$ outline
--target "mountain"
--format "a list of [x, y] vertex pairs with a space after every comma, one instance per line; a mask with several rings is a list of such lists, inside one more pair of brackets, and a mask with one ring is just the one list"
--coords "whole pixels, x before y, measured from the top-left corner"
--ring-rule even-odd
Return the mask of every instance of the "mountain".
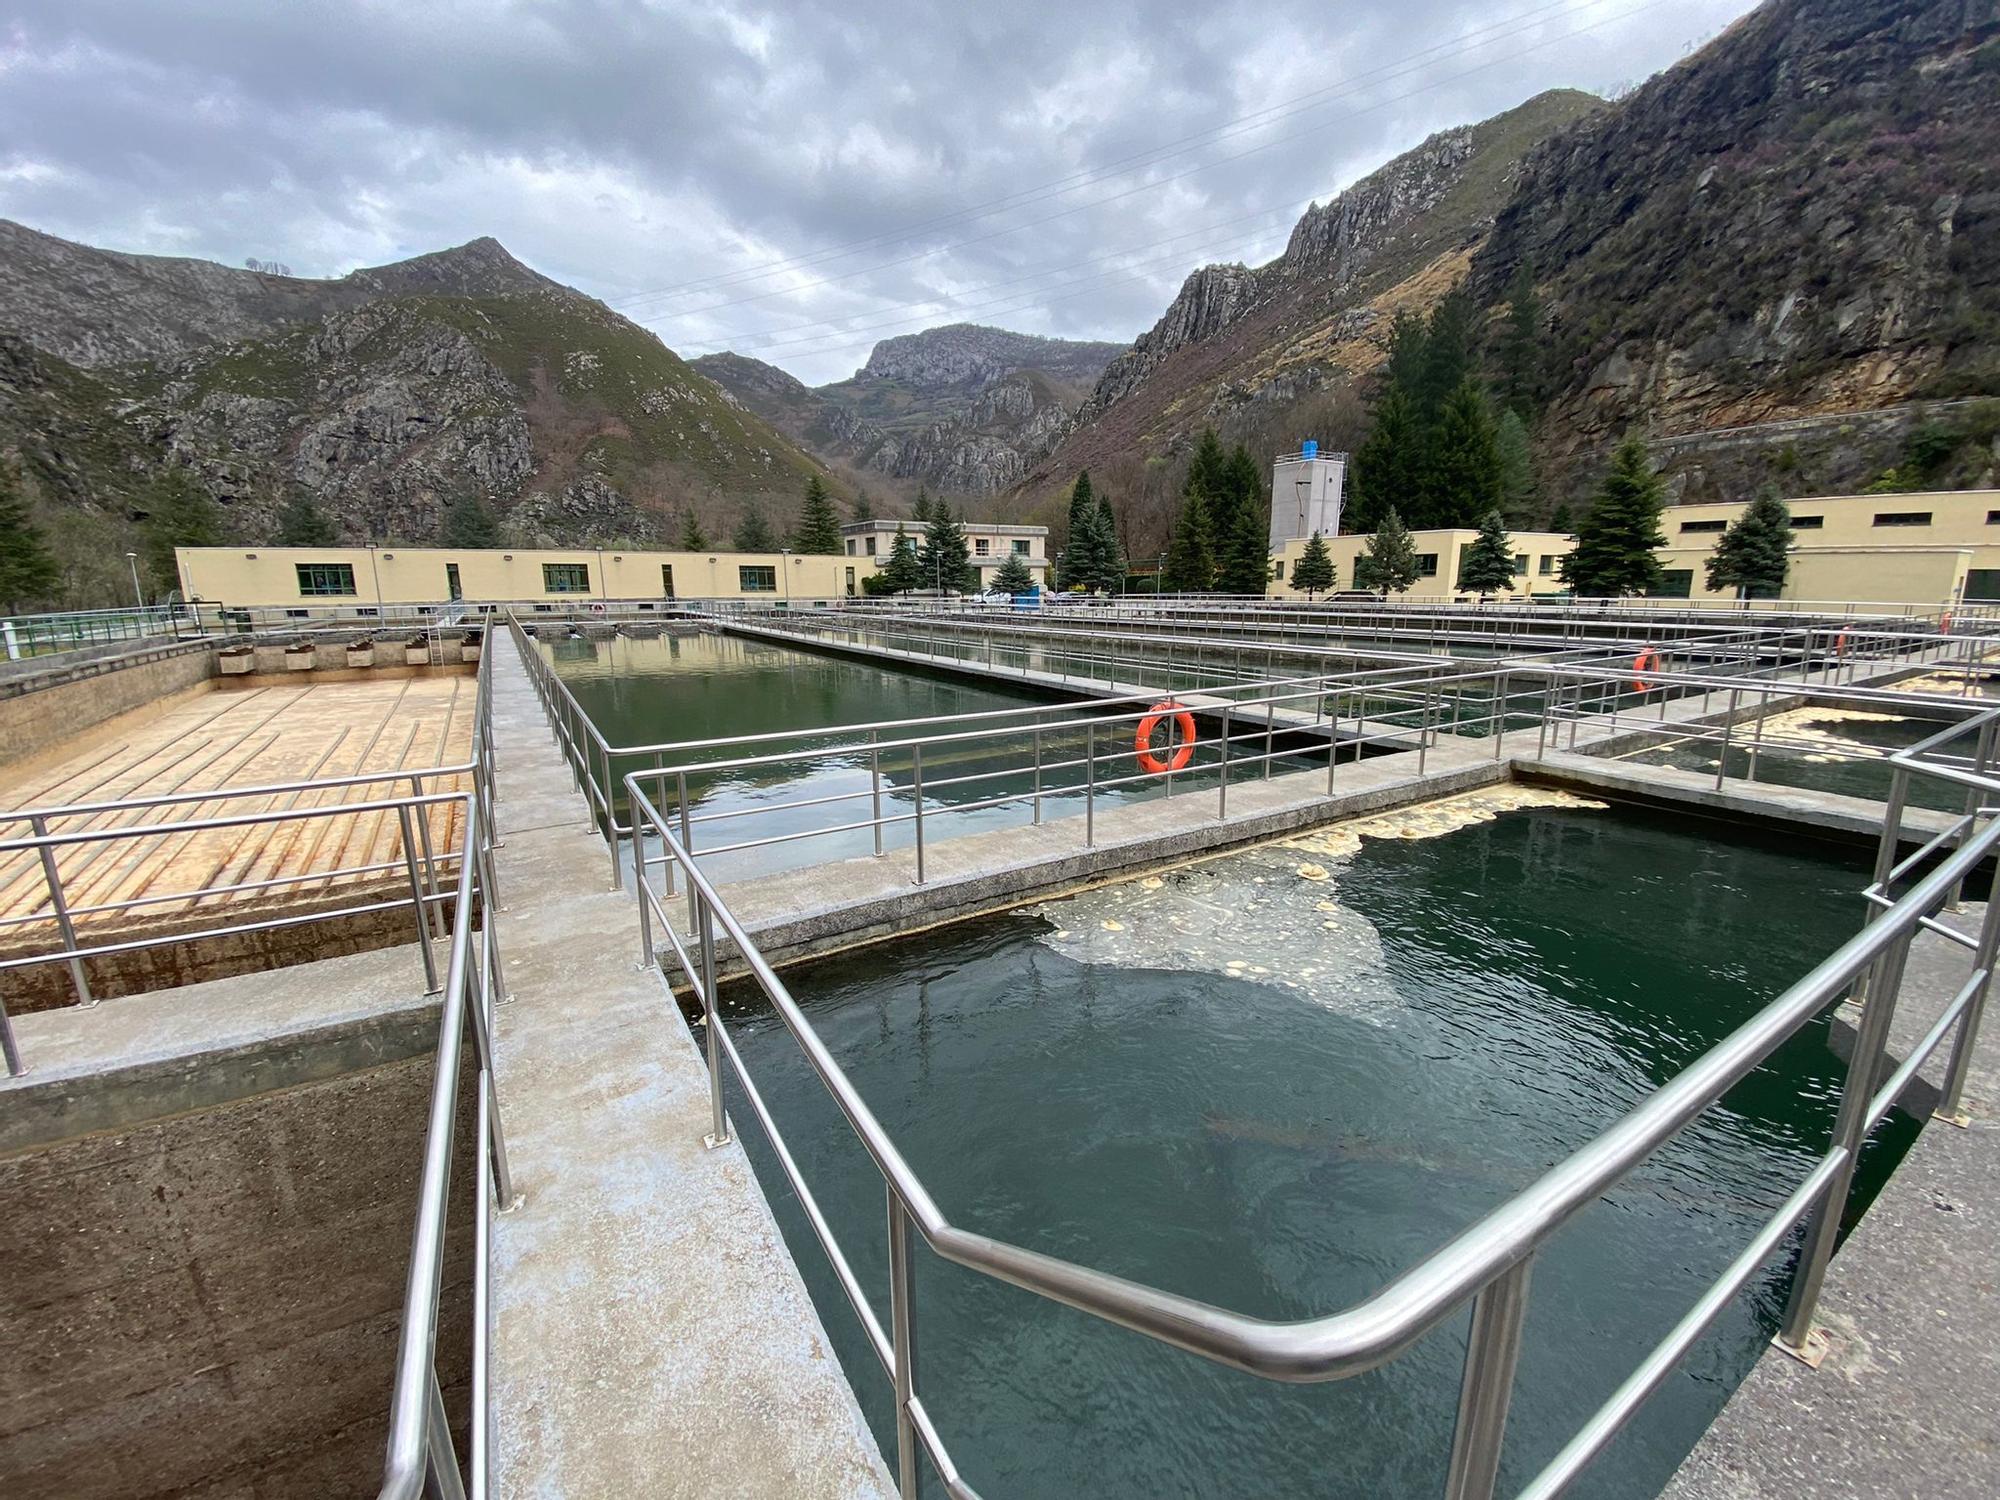
[[[1968, 0], [1771, 0], [1694, 55], [1532, 155], [1470, 270], [1479, 299], [1495, 302], [1521, 262], [1531, 264], [1548, 308], [1551, 391], [1537, 439], [1559, 489], [1574, 490], [1593, 480], [1603, 449], [1629, 428], [1647, 435], [1684, 499], [1735, 499], [1768, 478], [1796, 495], [1857, 487], [1914, 461], [1922, 484], [1990, 481], [1995, 457], [1987, 418], [1983, 446], [1959, 408], [1921, 404], [2000, 395], [2000, 6]], [[1917, 429], [1963, 435], [1955, 456], [1941, 439], [1910, 459]]]
[[1281, 256], [1264, 266], [1218, 265], [1194, 271], [1159, 322], [1107, 368], [1051, 453], [1027, 474], [1016, 501], [1031, 501], [1069, 483], [1079, 469], [1113, 470], [1184, 445], [1206, 425], [1238, 426], [1253, 407], [1281, 410], [1324, 388], [1338, 386], [1371, 369], [1381, 358], [1377, 340], [1398, 307], [1425, 307], [1461, 278], [1492, 219], [1505, 203], [1523, 157], [1538, 141], [1604, 108], [1593, 95], [1565, 90], [1546, 93], [1486, 122], [1439, 132], [1301, 218]]
[[0, 451], [15, 454], [70, 571], [72, 596], [105, 595], [103, 561], [130, 546], [155, 474], [181, 466], [220, 504], [232, 540], [271, 541], [288, 492], [309, 493], [347, 539], [434, 540], [447, 505], [463, 494], [489, 500], [510, 540], [561, 544], [661, 538], [675, 529], [674, 513], [691, 507], [711, 533], [725, 532], [748, 503], [787, 520], [817, 462], [686, 365], [652, 335], [593, 299], [533, 272], [491, 238], [327, 281], [288, 277], [191, 260], [132, 255], [84, 247], [0, 220]]
[[988, 496], [1017, 482], [1066, 426], [1089, 389], [1124, 346], [1047, 338], [961, 323], [879, 342], [862, 368], [846, 380], [811, 389], [776, 367], [736, 354], [705, 355], [692, 365], [755, 413], [805, 447], [865, 480], [872, 475], [959, 495]]
[[2000, 9], [1989, 0], [1772, 0], [1614, 104], [1567, 91], [1542, 95], [1488, 122], [1442, 132], [1301, 218], [1283, 255], [1264, 267], [1208, 266], [1191, 275], [1161, 320], [1108, 368], [1059, 441], [1001, 504], [1010, 513], [1058, 521], [1061, 493], [1084, 467], [1115, 497], [1131, 555], [1145, 557], [1165, 541], [1189, 438], [1209, 424], [1268, 453], [1310, 436], [1339, 449], [1365, 436], [1367, 376], [1383, 356], [1379, 340], [1397, 309], [1423, 310], [1462, 285], [1499, 328], [1510, 280], [1528, 264], [1542, 304], [1545, 400], [1532, 434], [1544, 510], [1588, 493], [1621, 435], [1639, 432], [1682, 500], [1742, 499], [1767, 481], [1789, 494], [1994, 484], [2000, 464], [2000, 190]]

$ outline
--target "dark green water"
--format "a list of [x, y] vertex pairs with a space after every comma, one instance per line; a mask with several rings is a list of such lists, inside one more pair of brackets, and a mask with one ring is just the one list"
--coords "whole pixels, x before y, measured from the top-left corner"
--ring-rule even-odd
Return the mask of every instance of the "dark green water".
[[[1042, 818], [1076, 815], [1083, 809], [1085, 738], [1071, 711], [1037, 694], [1007, 692], [827, 654], [724, 636], [643, 639], [557, 640], [545, 643], [565, 684], [613, 746], [669, 743], [784, 732], [783, 742], [690, 752], [699, 761], [742, 758], [839, 745], [849, 748], [799, 761], [692, 774], [688, 783], [695, 848], [707, 874], [725, 880], [874, 853], [872, 830], [841, 827], [870, 817], [877, 769], [884, 816], [884, 848], [906, 848], [914, 841], [917, 768], [910, 750], [881, 751], [876, 769], [854, 735], [836, 733], [839, 726], [936, 716], [952, 720], [919, 731], [926, 736], [965, 731], [974, 737], [924, 749], [922, 768], [926, 842], [1011, 826], [1036, 839], [1031, 723], [1043, 723]], [[1097, 807], [1168, 794], [1165, 778], [1141, 777], [1128, 748], [1106, 731], [1097, 738]], [[1175, 794], [1215, 785], [1214, 747], [1205, 747], [1189, 772], [1174, 779]], [[982, 727], [969, 715], [1039, 706], [1040, 713], [1007, 721], [1015, 733]], [[654, 765], [652, 755], [614, 758], [614, 780]], [[726, 846], [817, 831], [814, 837], [728, 852]], [[1262, 754], [1262, 741], [1246, 725], [1236, 759]], [[654, 802], [674, 819], [678, 792], [671, 782]], [[972, 806], [1005, 796], [1014, 799], [994, 806]], [[800, 725], [836, 731], [798, 734]], [[1279, 771], [1313, 762], [1278, 762]]]
[[[1855, 931], [1863, 864], [1827, 847], [1783, 848], [1712, 826], [1620, 812], [1538, 809], [1426, 841], [1374, 841], [1333, 866], [1333, 884], [1296, 878], [1297, 851], [1249, 850], [1168, 878], [1159, 912], [1181, 904], [1275, 976], [1337, 970], [1341, 983], [1318, 996], [1216, 972], [1084, 962], [1056, 950], [1056, 932], [1095, 927], [1104, 893], [800, 967], [789, 980], [830, 1046], [955, 1223], [1265, 1318], [1297, 1319], [1351, 1306], [1589, 1139]], [[1388, 1368], [1336, 1385], [1285, 1387], [1219, 1368], [948, 1265], [918, 1250], [920, 1391], [967, 1478], [992, 1500], [1044, 1497], [1425, 1496], [1440, 1492], [1463, 1353], [1464, 1314]], [[1556, 1239], [1538, 1260], [1503, 1475], [1503, 1494], [1537, 1470], [1689, 1305], [1822, 1151], [1841, 1072], [1816, 1026]], [[731, 1028], [885, 1324], [884, 1188], [780, 1023], [746, 999]], [[1727, 1314], [1574, 1494], [1626, 1498], [1654, 1494], [1765, 1347], [1787, 1285], [1779, 1263]], [[732, 1110], [883, 1449], [894, 1453], [886, 1382], [740, 1100]], [[1897, 1116], [1862, 1168], [1868, 1193], [1915, 1128]]]

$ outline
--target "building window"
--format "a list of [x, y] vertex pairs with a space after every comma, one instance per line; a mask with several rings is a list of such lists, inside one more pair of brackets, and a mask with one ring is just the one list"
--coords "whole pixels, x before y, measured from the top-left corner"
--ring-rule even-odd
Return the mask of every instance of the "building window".
[[845, 545], [845, 549], [846, 555], [853, 556], [857, 555], [857, 546], [855, 538], [847, 538]]
[[1418, 577], [1437, 577], [1439, 569], [1439, 555], [1435, 553], [1423, 553], [1416, 556]]
[[2000, 510], [1988, 510], [1986, 517], [1986, 524], [1991, 525], [2000, 525]]
[[1021, 557], [1026, 557], [1030, 555], [1030, 543], [1025, 540], [1014, 540], [1011, 545], [1012, 554]]
[[[1823, 529], [1825, 516], [1816, 514], [1800, 516], [1796, 515], [1791, 517], [1790, 524], [1793, 529]], [[1994, 514], [2000, 513], [1989, 513], [1989, 522], [1993, 519]]]
[[299, 592], [302, 597], [351, 596], [358, 594], [352, 565], [345, 563], [300, 563], [295, 565]]
[[1726, 519], [1713, 519], [1711, 520], [1694, 520], [1681, 522], [1678, 529], [1682, 533], [1704, 533], [1725, 531], [1729, 523]]
[[542, 564], [544, 592], [570, 594], [590, 592], [588, 564], [576, 563]]
[[1692, 594], [1694, 573], [1692, 569], [1667, 569], [1661, 573], [1659, 586], [1647, 593], [1646, 597], [1659, 598], [1689, 598]]
[[774, 592], [778, 589], [777, 570], [774, 566], [744, 565], [738, 567], [739, 579], [739, 591], [744, 592]]
[[676, 597], [672, 565], [662, 564], [661, 569], [661, 579], [663, 596], [670, 601]]
[[1928, 526], [1932, 520], [1932, 512], [1889, 512], [1874, 514], [1873, 525], [1877, 527], [1898, 526]]
[[286, 608], [285, 613], [286, 617], [304, 619], [310, 617], [311, 612], [303, 608]]
[[1514, 555], [1512, 566], [1513, 573], [1518, 576], [1525, 576], [1529, 568], [1530, 559], [1528, 554], [1523, 553]]
[[979, 538], [974, 540], [974, 555], [981, 557], [990, 556], [990, 540], [985, 538]]
[[856, 590], [856, 576], [854, 567], [847, 567], [845, 571], [845, 592], [848, 597], [854, 597]]
[[1558, 555], [1550, 554], [1540, 557], [1537, 568], [1538, 575], [1546, 577], [1554, 574]]
[[878, 540], [873, 534], [865, 538], [865, 555], [872, 557], [877, 555]]
[[1282, 581], [1284, 577], [1284, 561], [1281, 559], [1275, 561], [1273, 567], [1273, 578], [1277, 581]]

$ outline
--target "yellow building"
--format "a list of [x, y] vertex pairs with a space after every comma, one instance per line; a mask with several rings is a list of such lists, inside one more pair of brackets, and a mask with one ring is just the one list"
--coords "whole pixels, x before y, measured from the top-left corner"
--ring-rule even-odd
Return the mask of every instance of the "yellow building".
[[876, 571], [874, 558], [779, 553], [673, 552], [620, 549], [461, 549], [392, 545], [357, 547], [246, 547], [179, 548], [176, 556], [184, 599], [245, 607], [281, 607], [318, 612], [370, 611], [385, 605], [437, 605], [455, 601], [541, 604], [724, 598], [772, 602], [853, 597], [861, 592], [860, 576]]
[[[1404, 597], [1446, 600], [1466, 596], [1456, 585], [1464, 553], [1478, 534], [1473, 529], [1442, 529], [1411, 532], [1419, 566], [1419, 578]], [[1559, 559], [1574, 547], [1573, 536], [1549, 532], [1518, 532], [1509, 534], [1514, 553], [1515, 586], [1509, 598], [1561, 592], [1564, 587], [1557, 573]], [[1335, 572], [1334, 592], [1354, 588], [1355, 560], [1365, 552], [1371, 538], [1369, 534], [1344, 534], [1325, 538]], [[1267, 598], [1304, 598], [1288, 583], [1308, 541], [1291, 538], [1271, 553], [1273, 577], [1267, 588]]]
[[[992, 523], [962, 520], [970, 564], [977, 570], [982, 588], [990, 586], [994, 574], [1009, 556], [1016, 557], [1026, 566], [1037, 583], [1043, 583], [1049, 563], [1046, 548], [1049, 528], [1039, 525]], [[886, 565], [899, 527], [920, 547], [924, 528], [917, 522], [875, 519], [841, 526], [845, 555]]]
[[[2000, 490], [1959, 491], [1811, 497], [1788, 500], [1795, 542], [1783, 600], [1943, 605], [1963, 600], [2000, 600]], [[1746, 503], [1680, 505], [1668, 508], [1661, 523], [1669, 541], [1659, 554], [1667, 575], [1661, 595], [1707, 601], [1733, 599], [1734, 590], [1712, 591], [1706, 587], [1705, 563], [1721, 533], [1742, 514]]]

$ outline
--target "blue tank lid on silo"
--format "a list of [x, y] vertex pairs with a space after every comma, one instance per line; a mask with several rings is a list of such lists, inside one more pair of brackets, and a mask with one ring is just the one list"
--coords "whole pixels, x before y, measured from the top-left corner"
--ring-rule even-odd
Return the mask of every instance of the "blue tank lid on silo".
[[1305, 440], [1301, 447], [1301, 455], [1304, 459], [1311, 460], [1315, 459], [1317, 455], [1317, 440]]

